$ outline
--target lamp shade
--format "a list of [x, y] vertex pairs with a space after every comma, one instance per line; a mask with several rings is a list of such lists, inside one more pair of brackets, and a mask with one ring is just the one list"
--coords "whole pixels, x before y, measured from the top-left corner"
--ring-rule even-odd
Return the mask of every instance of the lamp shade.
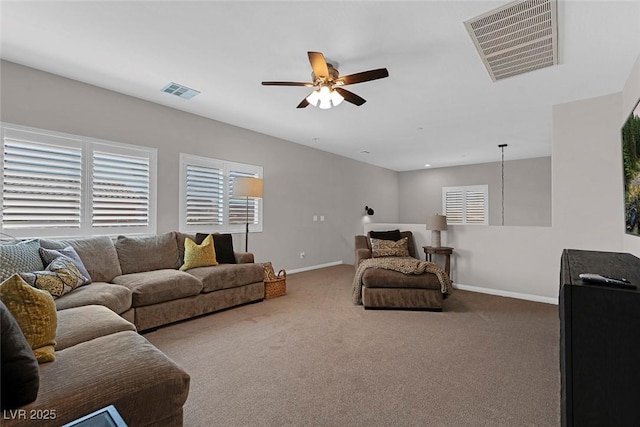
[[233, 197], [262, 198], [263, 194], [263, 181], [261, 178], [247, 177], [240, 177], [238, 178], [234, 178], [233, 183]]
[[426, 230], [436, 230], [440, 231], [443, 230], [447, 230], [446, 216], [437, 214], [432, 216], [427, 217], [426, 222]]

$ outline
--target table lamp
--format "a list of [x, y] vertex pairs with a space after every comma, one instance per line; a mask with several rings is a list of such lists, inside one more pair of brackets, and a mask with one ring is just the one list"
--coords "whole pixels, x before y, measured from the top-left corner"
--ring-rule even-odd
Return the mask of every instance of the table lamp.
[[426, 224], [426, 230], [432, 230], [431, 237], [431, 246], [437, 248], [441, 246], [441, 230], [447, 230], [446, 216], [442, 215], [435, 214], [435, 215], [427, 217]]

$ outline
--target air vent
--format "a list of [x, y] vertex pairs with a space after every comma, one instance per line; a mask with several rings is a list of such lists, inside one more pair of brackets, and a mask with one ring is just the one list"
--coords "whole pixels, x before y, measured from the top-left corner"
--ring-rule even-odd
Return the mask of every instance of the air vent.
[[173, 82], [162, 88], [163, 92], [175, 95], [185, 99], [190, 99], [200, 93], [199, 91], [195, 90], [179, 84]]
[[556, 0], [525, 0], [513, 2], [465, 22], [464, 23], [493, 81], [499, 80], [558, 64], [557, 41], [557, 7]]

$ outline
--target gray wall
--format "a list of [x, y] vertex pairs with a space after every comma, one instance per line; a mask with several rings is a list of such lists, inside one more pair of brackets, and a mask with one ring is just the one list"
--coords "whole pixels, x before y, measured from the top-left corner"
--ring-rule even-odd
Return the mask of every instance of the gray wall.
[[[399, 183], [400, 223], [423, 223], [428, 215], [442, 212], [442, 186], [489, 185], [489, 225], [501, 225], [501, 177], [502, 173], [501, 162], [403, 172], [399, 173]], [[518, 226], [551, 226], [551, 157], [533, 159], [505, 161], [505, 225]], [[505, 150], [505, 159], [508, 154], [508, 146]]]
[[[158, 233], [178, 229], [179, 152], [263, 166], [264, 170], [264, 220], [262, 233], [252, 233], [249, 238], [249, 250], [255, 253], [257, 261], [272, 261], [275, 268], [301, 268], [339, 261], [354, 263], [353, 246], [354, 235], [362, 232], [364, 205], [375, 207], [375, 219], [382, 221], [398, 221], [398, 176], [396, 172], [366, 164], [272, 137], [159, 105], [2, 60], [0, 64], [0, 121], [126, 143], [158, 148], [159, 175], [158, 180]], [[235, 235], [234, 242], [237, 248], [244, 248], [244, 235]], [[313, 215], [325, 215], [325, 222], [313, 222]], [[307, 254], [304, 260], [298, 256], [303, 250]]]

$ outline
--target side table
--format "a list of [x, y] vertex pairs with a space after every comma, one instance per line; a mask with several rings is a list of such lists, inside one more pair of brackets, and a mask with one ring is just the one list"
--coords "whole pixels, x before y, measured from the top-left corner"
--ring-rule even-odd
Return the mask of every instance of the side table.
[[454, 248], [450, 247], [443, 247], [423, 246], [423, 249], [426, 255], [427, 261], [432, 261], [432, 255], [434, 254], [445, 255], [445, 271], [450, 278], [450, 258]]

